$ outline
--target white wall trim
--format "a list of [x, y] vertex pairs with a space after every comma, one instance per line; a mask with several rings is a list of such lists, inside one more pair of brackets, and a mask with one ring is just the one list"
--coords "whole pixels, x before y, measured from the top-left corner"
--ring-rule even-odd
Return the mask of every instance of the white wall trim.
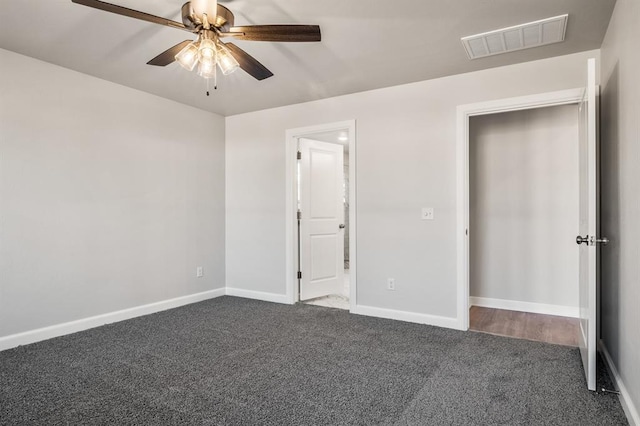
[[356, 178], [357, 159], [356, 146], [357, 137], [356, 130], [356, 119], [347, 121], [290, 129], [286, 131], [285, 145], [286, 159], [286, 177], [285, 182], [286, 188], [285, 225], [286, 259], [285, 267], [286, 275], [286, 291], [287, 303], [293, 304], [298, 301], [297, 276], [297, 231], [296, 204], [297, 190], [296, 183], [297, 157], [297, 139], [301, 137], [312, 137], [313, 134], [340, 130], [345, 130], [349, 132], [349, 226], [350, 285], [350, 311], [353, 312], [357, 303], [357, 225], [356, 213], [357, 209]]
[[458, 325], [459, 325], [457, 318], [453, 318], [402, 311], [359, 305], [357, 305], [349, 311], [353, 314], [375, 317], [421, 324], [453, 329], [459, 329]]
[[603, 341], [601, 339], [598, 343], [599, 349], [604, 358], [607, 369], [616, 389], [620, 392], [619, 399], [626, 416], [631, 426], [640, 426], [640, 415], [638, 409], [634, 404], [633, 400], [626, 387]]
[[490, 298], [476, 297], [469, 297], [469, 306], [477, 306], [489, 308], [542, 314], [551, 315], [574, 318], [579, 318], [579, 307], [547, 304], [510, 300]]
[[150, 314], [202, 301], [219, 297], [225, 295], [225, 289], [221, 288], [213, 290], [134, 307], [82, 319], [37, 329], [7, 336], [0, 338], [0, 351], [49, 339], [90, 329], [104, 325]]
[[292, 304], [288, 297], [288, 295], [248, 290], [227, 287], [225, 293], [226, 295], [269, 302], [284, 304]]
[[469, 324], [469, 237], [467, 233], [469, 226], [469, 118], [474, 116], [569, 104], [579, 103], [583, 96], [584, 88], [577, 88], [568, 90], [504, 99], [457, 106], [456, 167], [456, 208], [457, 224], [456, 228], [457, 256], [457, 311], [458, 329], [468, 330]]

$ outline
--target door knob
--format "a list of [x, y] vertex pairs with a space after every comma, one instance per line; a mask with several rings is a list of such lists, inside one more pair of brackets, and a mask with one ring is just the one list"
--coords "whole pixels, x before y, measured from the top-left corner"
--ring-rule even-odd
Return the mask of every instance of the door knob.
[[595, 238], [593, 239], [593, 243], [597, 243], [599, 244], [606, 245], [609, 243], [609, 239], [607, 237], [604, 237], [600, 238]]
[[584, 244], [589, 245], [589, 237], [588, 235], [584, 237], [578, 236], [576, 238], [576, 242], [579, 246], [579, 244]]
[[576, 243], [579, 244], [593, 245], [598, 244], [606, 245], [609, 243], [609, 239], [605, 237], [600, 238], [590, 237], [588, 235], [584, 237], [578, 236], [576, 238]]
[[340, 224], [339, 227], [339, 229], [344, 229], [345, 228], [345, 224]]

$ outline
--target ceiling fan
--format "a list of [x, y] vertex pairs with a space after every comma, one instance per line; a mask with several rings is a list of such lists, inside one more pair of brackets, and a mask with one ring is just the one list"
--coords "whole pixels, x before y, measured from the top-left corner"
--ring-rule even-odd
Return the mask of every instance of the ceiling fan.
[[320, 28], [316, 25], [264, 25], [234, 26], [234, 15], [229, 9], [213, 0], [192, 0], [184, 4], [181, 9], [182, 23], [98, 0], [72, 0], [72, 2], [105, 11], [190, 32], [197, 35], [196, 40], [186, 40], [168, 49], [149, 61], [148, 65], [165, 66], [176, 61], [187, 70], [192, 71], [198, 64], [198, 74], [205, 79], [216, 78], [216, 65], [226, 75], [240, 68], [258, 80], [262, 80], [270, 77], [274, 74], [258, 61], [233, 43], [225, 43], [220, 39], [230, 37], [240, 40], [283, 42], [315, 42], [321, 40]]

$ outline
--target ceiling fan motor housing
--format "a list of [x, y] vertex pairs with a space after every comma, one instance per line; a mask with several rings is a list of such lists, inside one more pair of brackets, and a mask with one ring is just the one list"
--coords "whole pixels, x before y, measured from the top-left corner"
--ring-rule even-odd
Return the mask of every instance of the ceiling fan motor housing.
[[[207, 17], [210, 24], [222, 32], [227, 32], [234, 23], [234, 18], [232, 12], [224, 6], [217, 4], [217, 16], [213, 17], [209, 16]], [[203, 22], [197, 14], [192, 6], [191, 2], [187, 2], [182, 7], [182, 19], [184, 26], [191, 30], [196, 31], [202, 28]]]

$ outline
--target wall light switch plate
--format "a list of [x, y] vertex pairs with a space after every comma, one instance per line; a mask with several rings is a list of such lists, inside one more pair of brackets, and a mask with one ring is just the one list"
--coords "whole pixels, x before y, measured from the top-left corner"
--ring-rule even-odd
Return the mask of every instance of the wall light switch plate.
[[422, 220], [434, 220], [434, 208], [429, 207], [426, 207], [422, 208], [422, 214], [421, 216]]
[[200, 266], [196, 268], [196, 277], [203, 277], [203, 267]]

